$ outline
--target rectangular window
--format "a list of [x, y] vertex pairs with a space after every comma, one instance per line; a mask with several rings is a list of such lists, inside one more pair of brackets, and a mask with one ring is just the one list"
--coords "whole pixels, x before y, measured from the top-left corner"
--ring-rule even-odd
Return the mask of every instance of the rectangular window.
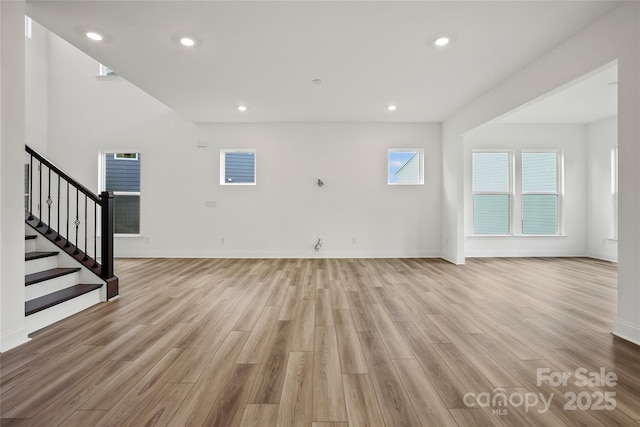
[[424, 184], [424, 154], [422, 149], [390, 149], [388, 152], [388, 185], [420, 185]]
[[510, 233], [511, 178], [510, 169], [510, 152], [473, 152], [472, 157], [472, 181], [473, 203], [473, 233], [479, 235], [505, 235]]
[[558, 152], [522, 152], [522, 234], [551, 235], [558, 234], [559, 201], [558, 180]]
[[101, 154], [101, 164], [102, 170], [101, 181], [101, 191], [111, 191], [115, 194], [114, 207], [114, 229], [116, 234], [140, 234], [140, 172], [141, 154], [136, 152], [109, 152]]
[[256, 150], [252, 149], [224, 149], [220, 151], [220, 185], [256, 185]]

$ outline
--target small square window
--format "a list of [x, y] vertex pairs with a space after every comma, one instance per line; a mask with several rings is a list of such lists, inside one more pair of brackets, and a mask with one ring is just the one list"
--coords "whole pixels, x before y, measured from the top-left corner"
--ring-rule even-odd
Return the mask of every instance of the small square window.
[[220, 153], [220, 185], [256, 185], [256, 150], [252, 149], [223, 149]]
[[98, 76], [104, 77], [107, 76], [117, 76], [117, 74], [110, 68], [102, 64], [99, 64], [99, 69]]
[[388, 185], [420, 185], [424, 184], [424, 170], [423, 149], [390, 149], [388, 152]]

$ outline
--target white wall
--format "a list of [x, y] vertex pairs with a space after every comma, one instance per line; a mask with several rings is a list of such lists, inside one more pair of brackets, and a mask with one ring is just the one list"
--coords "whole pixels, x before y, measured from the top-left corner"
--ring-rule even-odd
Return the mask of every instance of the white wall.
[[[584, 256], [587, 252], [586, 175], [586, 126], [577, 124], [567, 125], [535, 124], [486, 124], [464, 135], [465, 240], [465, 256], [475, 257], [498, 256]], [[561, 211], [560, 236], [522, 236], [521, 225], [518, 221], [521, 215], [519, 190], [515, 192], [512, 204], [512, 236], [473, 236], [473, 198], [471, 182], [471, 163], [472, 151], [478, 149], [504, 149], [513, 150], [518, 170], [522, 150], [531, 149], [560, 150], [564, 158], [564, 191], [560, 206]], [[513, 189], [521, 187], [517, 173]]]
[[25, 38], [26, 49], [25, 54], [25, 138], [26, 144], [37, 151], [45, 153], [47, 148], [48, 120], [48, 67], [46, 66], [48, 55], [48, 31], [36, 22], [32, 22], [32, 39]]
[[613, 232], [614, 216], [617, 211], [612, 194], [612, 172], [611, 153], [613, 148], [618, 145], [617, 126], [617, 117], [611, 117], [587, 124], [587, 181], [589, 190], [587, 194], [588, 255], [592, 257], [612, 261], [617, 261], [617, 239]]
[[2, 208], [0, 212], [0, 353], [27, 341], [24, 310], [25, 293], [24, 284], [24, 236], [22, 224], [24, 220], [22, 178], [23, 180], [24, 136], [25, 132], [24, 117], [25, 82], [24, 73], [25, 59], [24, 36], [24, 2], [20, 1], [0, 2], [0, 130], [0, 204]]
[[[141, 237], [116, 238], [116, 255], [123, 257], [414, 257], [440, 255], [441, 173], [440, 128], [438, 124], [303, 123], [193, 125], [123, 79], [96, 78], [97, 63], [54, 35], [49, 36], [49, 120], [48, 157], [94, 190], [98, 185], [97, 166], [99, 150], [137, 150], [142, 153], [141, 206]], [[257, 186], [219, 186], [219, 152], [221, 148], [257, 148]], [[423, 148], [425, 153], [425, 186], [387, 186], [387, 152], [388, 148]], [[313, 250], [317, 237], [323, 238], [324, 244], [319, 254]], [[205, 208], [206, 201], [216, 201], [216, 208]], [[320, 189], [315, 183], [320, 177], [326, 185]], [[200, 141], [208, 142], [208, 147], [197, 148]]]

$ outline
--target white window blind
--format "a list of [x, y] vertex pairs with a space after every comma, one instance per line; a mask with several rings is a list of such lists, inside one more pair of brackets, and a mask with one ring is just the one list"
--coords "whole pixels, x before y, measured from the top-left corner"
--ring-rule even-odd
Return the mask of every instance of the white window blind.
[[559, 203], [558, 180], [558, 154], [554, 152], [522, 152], [522, 234], [540, 234], [549, 235], [558, 234], [558, 207]]
[[473, 152], [472, 157], [472, 180], [473, 202], [473, 226], [474, 234], [483, 235], [504, 235], [510, 233], [510, 209], [511, 189], [509, 159], [509, 152]]

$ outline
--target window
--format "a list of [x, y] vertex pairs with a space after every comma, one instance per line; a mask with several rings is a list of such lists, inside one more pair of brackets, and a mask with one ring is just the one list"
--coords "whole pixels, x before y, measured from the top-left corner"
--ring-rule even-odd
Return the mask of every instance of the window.
[[473, 203], [473, 233], [479, 235], [505, 235], [510, 233], [510, 215], [511, 195], [510, 152], [473, 152], [472, 157], [472, 181]]
[[419, 185], [424, 184], [424, 170], [423, 149], [390, 149], [388, 152], [388, 185]]
[[220, 153], [220, 185], [256, 185], [256, 150], [250, 149], [223, 149]]
[[102, 64], [99, 64], [99, 67], [98, 76], [117, 76], [117, 75], [113, 70], [106, 66]]
[[136, 152], [108, 152], [101, 155], [101, 191], [111, 191], [115, 194], [114, 205], [114, 230], [116, 234], [140, 234], [140, 172], [141, 154]]
[[558, 152], [522, 152], [522, 234], [547, 235], [558, 234], [559, 193], [558, 188]]
[[122, 160], [138, 160], [138, 153], [114, 153], [114, 155], [115, 159]]

